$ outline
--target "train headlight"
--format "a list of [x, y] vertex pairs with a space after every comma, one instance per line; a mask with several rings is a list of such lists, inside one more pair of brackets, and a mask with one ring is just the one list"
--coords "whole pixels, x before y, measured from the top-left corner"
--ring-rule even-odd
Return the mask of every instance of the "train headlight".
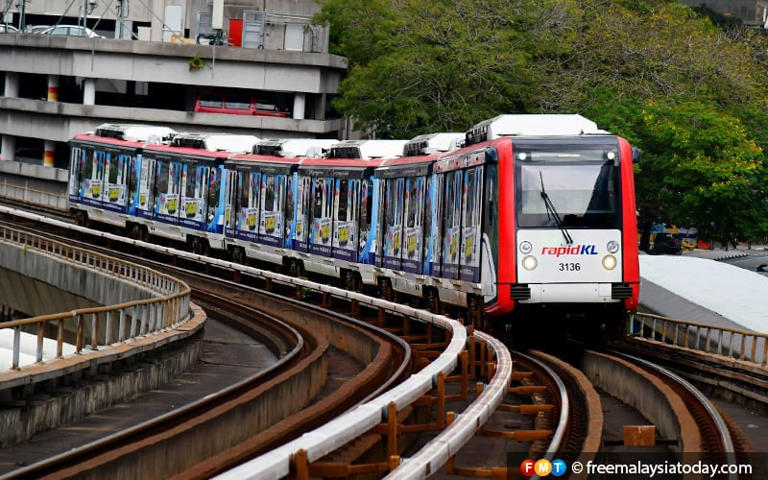
[[619, 249], [619, 243], [613, 240], [608, 242], [607, 247], [607, 251], [612, 254], [615, 254]]
[[603, 257], [602, 262], [603, 267], [608, 270], [613, 270], [617, 265], [617, 260], [615, 256], [609, 254]]
[[519, 246], [520, 252], [524, 254], [528, 254], [531, 253], [532, 249], [532, 245], [531, 243], [527, 241], [522, 241]]
[[538, 263], [536, 258], [533, 256], [529, 255], [525, 257], [524, 257], [522, 261], [522, 264], [523, 268], [530, 271], [535, 269], [536, 268]]

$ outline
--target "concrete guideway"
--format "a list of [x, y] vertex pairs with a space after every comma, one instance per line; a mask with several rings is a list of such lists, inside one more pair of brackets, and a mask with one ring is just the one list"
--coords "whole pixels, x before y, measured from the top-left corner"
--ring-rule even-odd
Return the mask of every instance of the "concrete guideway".
[[[203, 326], [204, 317], [198, 309], [189, 305], [190, 290], [187, 285], [168, 276], [115, 258], [96, 254], [6, 226], [0, 225], [0, 257], [4, 268], [26, 274], [60, 288], [77, 289], [77, 293], [104, 307], [92, 307], [7, 322], [0, 325], [12, 338], [11, 348], [3, 352], [11, 369], [0, 374], [0, 389], [4, 390], [43, 381], [141, 352], [193, 334]], [[34, 348], [25, 350], [26, 354], [35, 356], [33, 364], [22, 370], [22, 333], [26, 333], [25, 347], [34, 339]]]

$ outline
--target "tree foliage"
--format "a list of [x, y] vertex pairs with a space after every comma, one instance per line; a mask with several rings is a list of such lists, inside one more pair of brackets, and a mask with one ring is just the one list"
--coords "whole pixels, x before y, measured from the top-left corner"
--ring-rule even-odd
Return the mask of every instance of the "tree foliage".
[[420, 133], [439, 131], [463, 131], [476, 122], [503, 113], [583, 113], [604, 128], [623, 136], [646, 153], [637, 175], [641, 214], [652, 220], [696, 225], [706, 235], [761, 236], [768, 228], [765, 190], [767, 169], [764, 148], [768, 147], [768, 42], [763, 35], [735, 25], [724, 31], [723, 26], [673, 0], [325, 0], [317, 22], [330, 22], [332, 51], [347, 57], [351, 67], [333, 104], [338, 111], [355, 119], [359, 128], [378, 137], [409, 138]]

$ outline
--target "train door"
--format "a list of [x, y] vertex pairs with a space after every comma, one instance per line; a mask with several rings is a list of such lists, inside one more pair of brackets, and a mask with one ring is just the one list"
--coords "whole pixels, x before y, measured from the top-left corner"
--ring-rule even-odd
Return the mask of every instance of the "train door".
[[402, 257], [402, 270], [414, 273], [421, 273], [422, 267], [423, 229], [424, 205], [425, 205], [424, 194], [425, 186], [424, 177], [410, 177], [405, 180], [405, 208], [404, 217], [405, 229], [403, 237]]
[[336, 178], [335, 183], [334, 216], [333, 257], [356, 262], [357, 254], [357, 226], [360, 180], [352, 178]]
[[309, 251], [320, 255], [331, 256], [331, 238], [333, 215], [333, 205], [334, 183], [333, 177], [317, 177], [313, 179], [311, 212], [312, 218], [312, 225], [310, 234]]
[[296, 206], [298, 178], [297, 174], [295, 173], [290, 173], [286, 176], [284, 232], [283, 236], [284, 240], [283, 246], [290, 249], [293, 248], [296, 223], [296, 215], [297, 211]]
[[385, 207], [385, 217], [384, 256], [383, 267], [397, 270], [401, 269], [401, 257], [403, 229], [404, 191], [405, 178], [391, 178], [386, 180]]
[[129, 215], [138, 215], [139, 193], [140, 176], [142, 160], [142, 155], [140, 154], [128, 156], [125, 168], [126, 172], [126, 208]]
[[480, 282], [480, 257], [482, 217], [483, 179], [483, 165], [467, 168], [463, 173], [463, 179], [464, 183], [462, 205], [462, 230], [460, 254], [460, 279], [465, 281]]
[[187, 227], [202, 230], [205, 225], [205, 221], [206, 205], [208, 197], [208, 186], [211, 167], [209, 165], [193, 163], [184, 163], [181, 167], [181, 197], [179, 217], [179, 223]]
[[95, 151], [91, 148], [83, 147], [80, 160], [80, 170], [78, 174], [78, 196], [80, 203], [97, 207], [101, 206], [101, 168], [100, 160], [102, 152]]
[[227, 198], [225, 196], [225, 189], [222, 189], [222, 180], [224, 177], [224, 169], [223, 165], [209, 167], [207, 192], [204, 209], [204, 221], [206, 225], [206, 231], [216, 233], [222, 233], [224, 228], [225, 218], [225, 207]]
[[462, 172], [459, 170], [447, 172], [445, 180], [444, 211], [442, 253], [442, 267], [441, 276], [445, 278], [457, 279], [459, 271], [459, 250], [461, 242], [461, 217], [462, 195]]
[[[86, 192], [86, 197], [90, 200], [88, 203], [93, 206], [102, 207], [102, 196], [104, 183], [104, 171], [107, 164], [109, 154], [102, 150], [95, 150], [91, 162], [85, 161], [91, 165], [91, 169], [88, 182], [89, 182], [89, 187]], [[89, 167], [86, 164], [86, 169]]]
[[240, 172], [233, 169], [225, 169], [224, 174], [225, 190], [224, 195], [225, 199], [224, 216], [224, 220], [225, 236], [232, 238], [236, 238], [236, 230], [238, 219], [238, 208], [237, 201], [239, 197]]
[[378, 179], [364, 178], [360, 182], [360, 189], [359, 228], [359, 239], [358, 262], [362, 263], [371, 264], [375, 263], [376, 249], [376, 232], [377, 218], [375, 206], [375, 201], [378, 200], [378, 195], [374, 195], [374, 185], [378, 185]]
[[182, 166], [181, 162], [168, 159], [157, 159], [157, 180], [155, 184], [155, 218], [163, 222], [174, 224], [178, 223], [180, 202], [181, 178], [181, 174]]
[[122, 153], [112, 152], [106, 152], [103, 181], [104, 187], [102, 193], [102, 202], [103, 208], [121, 213], [126, 211], [126, 186], [127, 170], [130, 156]]
[[310, 230], [309, 223], [309, 216], [311, 212], [312, 190], [312, 177], [305, 175], [298, 175], [295, 188], [296, 194], [296, 201], [295, 226], [293, 234], [294, 243], [293, 248], [304, 252], [308, 251]]
[[238, 210], [236, 225], [236, 232], [237, 238], [254, 242], [258, 242], [258, 234], [259, 220], [258, 216], [261, 178], [261, 173], [253, 170], [241, 170], [239, 173], [238, 189], [239, 193]]
[[155, 158], [144, 155], [142, 158], [139, 175], [139, 198], [137, 212], [139, 217], [154, 218], [154, 213], [155, 184], [158, 179], [156, 166], [157, 162]]
[[438, 277], [442, 275], [442, 251], [443, 239], [442, 230], [444, 212], [445, 186], [445, 174], [433, 174], [431, 188], [431, 211], [427, 213], [431, 216], [431, 248], [429, 273], [433, 276]]
[[282, 235], [283, 231], [283, 213], [285, 193], [285, 175], [273, 173], [263, 173], [261, 180], [261, 200], [260, 207], [261, 215], [259, 225], [259, 241], [263, 244], [275, 246], [281, 246], [283, 239]]
[[[384, 258], [384, 245], [386, 233], [385, 204], [386, 206], [385, 195], [387, 181], [383, 178], [376, 178], [374, 181], [374, 210], [377, 220], [372, 228], [376, 228], [375, 264], [382, 267]], [[381, 251], [377, 250], [381, 247]]]
[[82, 147], [73, 145], [71, 149], [70, 158], [70, 172], [68, 188], [68, 196], [70, 202], [80, 203], [83, 192], [83, 172], [85, 161], [85, 157], [86, 149]]

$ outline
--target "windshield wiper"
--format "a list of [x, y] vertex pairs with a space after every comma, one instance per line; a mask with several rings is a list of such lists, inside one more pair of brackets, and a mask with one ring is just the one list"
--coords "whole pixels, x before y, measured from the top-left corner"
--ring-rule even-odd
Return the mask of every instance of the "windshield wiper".
[[565, 227], [557, 211], [548, 194], [546, 193], [544, 185], [542, 171], [539, 172], [540, 177], [541, 187], [541, 196], [543, 200], [549, 216], [554, 219], [556, 224], [560, 230], [564, 237], [568, 245], [572, 244], [573, 240], [568, 231]]

